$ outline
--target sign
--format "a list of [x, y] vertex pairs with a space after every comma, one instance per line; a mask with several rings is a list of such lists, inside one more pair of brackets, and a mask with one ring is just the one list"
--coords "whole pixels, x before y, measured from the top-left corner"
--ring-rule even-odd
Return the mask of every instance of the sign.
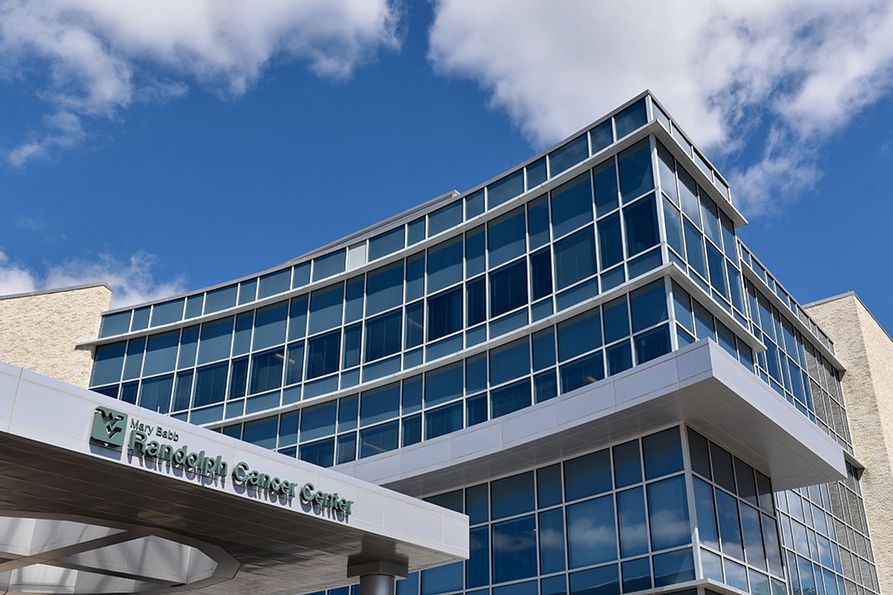
[[233, 484], [287, 499], [298, 497], [302, 503], [321, 509], [326, 509], [346, 517], [350, 515], [353, 502], [333, 493], [316, 490], [314, 484], [307, 482], [300, 486], [297, 482], [279, 478], [251, 468], [247, 463], [239, 461], [233, 466], [220, 455], [210, 454], [203, 450], [197, 452], [186, 445], [178, 445], [179, 435], [176, 431], [157, 425], [146, 424], [123, 413], [106, 407], [98, 406], [94, 411], [90, 440], [109, 448], [123, 449], [128, 428], [130, 432], [126, 442], [129, 455], [145, 459], [151, 459], [202, 477], [230, 478]]

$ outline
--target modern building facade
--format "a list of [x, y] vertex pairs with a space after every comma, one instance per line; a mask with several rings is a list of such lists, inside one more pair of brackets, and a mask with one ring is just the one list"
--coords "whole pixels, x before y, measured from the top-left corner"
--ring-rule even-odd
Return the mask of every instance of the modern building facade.
[[94, 351], [90, 390], [193, 424], [417, 497], [469, 515], [470, 559], [412, 574], [397, 584], [401, 595], [699, 592], [811, 595], [858, 595], [881, 592], [860, 481], [863, 466], [854, 450], [841, 378], [845, 370], [828, 335], [739, 239], [736, 231], [746, 224], [723, 177], [647, 91], [544, 153], [464, 193], [452, 192], [274, 269], [186, 295], [104, 313], [98, 337], [78, 344]]

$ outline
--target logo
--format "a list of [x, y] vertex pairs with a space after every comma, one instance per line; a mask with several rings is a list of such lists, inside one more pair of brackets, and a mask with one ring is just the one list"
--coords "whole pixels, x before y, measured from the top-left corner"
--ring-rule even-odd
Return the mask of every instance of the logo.
[[108, 447], [112, 447], [121, 448], [124, 444], [128, 415], [109, 408], [97, 406], [94, 412], [93, 422], [90, 437], [91, 441], [96, 442]]

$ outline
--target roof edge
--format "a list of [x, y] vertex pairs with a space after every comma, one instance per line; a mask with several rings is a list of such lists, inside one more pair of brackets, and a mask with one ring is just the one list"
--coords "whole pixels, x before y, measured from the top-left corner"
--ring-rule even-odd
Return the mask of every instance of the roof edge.
[[0, 300], [4, 300], [45, 295], [57, 293], [69, 292], [93, 288], [102, 287], [106, 288], [111, 294], [113, 290], [111, 286], [103, 281], [99, 283], [84, 284], [72, 286], [48, 289], [36, 291], [19, 293], [15, 294], [0, 295]]

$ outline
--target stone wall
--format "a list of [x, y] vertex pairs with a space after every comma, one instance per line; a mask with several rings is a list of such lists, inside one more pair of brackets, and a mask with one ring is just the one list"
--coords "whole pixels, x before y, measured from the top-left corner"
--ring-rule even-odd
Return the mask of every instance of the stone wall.
[[0, 360], [18, 366], [73, 384], [84, 387], [88, 386], [92, 365], [92, 352], [88, 349], [75, 349], [75, 344], [81, 341], [95, 339], [98, 335], [101, 313], [109, 308], [112, 292], [105, 284], [81, 287], [12, 296], [0, 296]]
[[855, 456], [866, 467], [860, 482], [862, 488], [880, 586], [882, 593], [893, 593], [893, 488], [893, 342], [853, 292], [806, 307], [809, 313], [834, 342], [836, 354], [846, 368], [843, 385]]

